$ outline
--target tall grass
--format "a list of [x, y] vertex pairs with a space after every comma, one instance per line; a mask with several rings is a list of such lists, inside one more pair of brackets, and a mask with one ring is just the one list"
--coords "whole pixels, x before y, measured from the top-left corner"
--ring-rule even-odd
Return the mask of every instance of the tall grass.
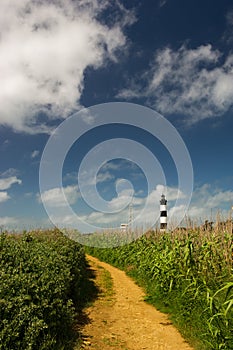
[[170, 233], [148, 232], [146, 236], [140, 238], [127, 245], [114, 248], [87, 248], [89, 253], [125, 270], [143, 286], [147, 293], [147, 301], [170, 314], [171, 319], [196, 349], [202, 349], [228, 350], [233, 349], [233, 288], [232, 265], [232, 253], [233, 249], [232, 234], [227, 230], [219, 227], [215, 230], [193, 229], [185, 230], [176, 230]]

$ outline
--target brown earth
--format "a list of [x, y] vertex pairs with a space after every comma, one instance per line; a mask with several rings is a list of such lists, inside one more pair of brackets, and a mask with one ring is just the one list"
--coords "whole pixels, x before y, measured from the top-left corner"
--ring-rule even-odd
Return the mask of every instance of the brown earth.
[[[145, 294], [124, 272], [116, 268], [93, 257], [88, 256], [88, 260], [96, 276], [95, 282], [101, 291], [95, 302], [85, 310], [89, 322], [83, 326], [81, 333], [83, 340], [82, 348], [86, 350], [90, 349], [103, 350], [108, 350], [112, 349], [119, 350], [141, 350], [145, 349], [152, 350], [192, 350], [192, 349], [172, 324], [166, 315], [158, 311], [152, 306], [148, 304], [144, 301]], [[106, 287], [106, 283], [111, 285]]]

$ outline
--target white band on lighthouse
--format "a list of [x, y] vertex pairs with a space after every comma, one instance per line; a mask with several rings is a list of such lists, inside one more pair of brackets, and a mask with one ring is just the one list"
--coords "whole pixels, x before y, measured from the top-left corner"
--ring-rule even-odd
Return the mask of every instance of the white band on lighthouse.
[[167, 222], [167, 217], [160, 217], [160, 223], [166, 224]]
[[166, 205], [160, 205], [160, 212], [163, 211], [167, 211], [167, 209]]

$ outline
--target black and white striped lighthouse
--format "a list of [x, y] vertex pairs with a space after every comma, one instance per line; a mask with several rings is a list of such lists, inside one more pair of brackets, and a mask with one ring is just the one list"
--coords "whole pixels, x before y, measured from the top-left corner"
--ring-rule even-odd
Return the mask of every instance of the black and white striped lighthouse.
[[167, 229], [167, 201], [165, 197], [166, 196], [162, 194], [160, 202], [160, 232], [165, 232]]

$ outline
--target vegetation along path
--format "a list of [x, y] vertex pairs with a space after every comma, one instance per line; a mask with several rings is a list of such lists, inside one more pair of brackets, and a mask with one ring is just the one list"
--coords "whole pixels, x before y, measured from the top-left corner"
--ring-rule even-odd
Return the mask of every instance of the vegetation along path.
[[171, 323], [166, 315], [158, 311], [152, 306], [148, 304], [144, 301], [144, 294], [141, 288], [136, 285], [124, 272], [106, 263], [100, 261], [94, 257], [88, 256], [88, 260], [96, 276], [96, 282], [101, 292], [96, 301], [86, 309], [87, 316], [89, 321], [82, 329], [83, 341], [82, 348], [87, 349], [106, 350], [110, 349], [141, 350], [145, 349], [152, 350], [190, 350], [192, 349], [176, 329]]

